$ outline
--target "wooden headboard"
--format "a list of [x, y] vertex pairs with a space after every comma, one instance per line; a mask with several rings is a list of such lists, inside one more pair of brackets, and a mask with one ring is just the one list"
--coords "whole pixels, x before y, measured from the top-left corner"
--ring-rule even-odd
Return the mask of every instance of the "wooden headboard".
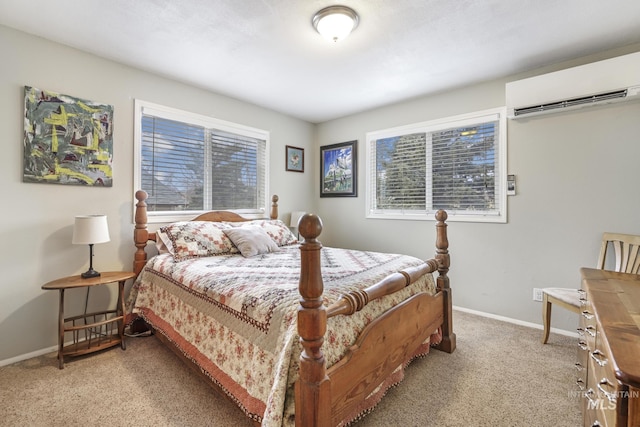
[[[135, 212], [135, 218], [134, 241], [137, 249], [134, 255], [133, 270], [136, 274], [140, 273], [147, 261], [148, 257], [145, 249], [149, 241], [156, 241], [156, 233], [148, 231], [148, 227], [147, 206], [146, 201], [148, 194], [143, 190], [139, 190], [134, 194], [137, 200]], [[238, 222], [249, 221], [250, 219], [245, 218], [236, 213], [228, 211], [211, 211], [202, 214], [192, 219], [193, 221], [232, 222]], [[278, 203], [279, 197], [273, 194], [270, 215], [270, 219], [278, 219]]]

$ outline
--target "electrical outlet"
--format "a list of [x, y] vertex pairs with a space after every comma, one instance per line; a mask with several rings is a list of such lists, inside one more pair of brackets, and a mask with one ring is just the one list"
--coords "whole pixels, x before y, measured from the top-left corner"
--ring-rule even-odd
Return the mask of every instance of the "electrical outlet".
[[539, 302], [543, 301], [543, 294], [542, 289], [538, 288], [533, 288], [533, 300], [535, 301], [539, 301]]

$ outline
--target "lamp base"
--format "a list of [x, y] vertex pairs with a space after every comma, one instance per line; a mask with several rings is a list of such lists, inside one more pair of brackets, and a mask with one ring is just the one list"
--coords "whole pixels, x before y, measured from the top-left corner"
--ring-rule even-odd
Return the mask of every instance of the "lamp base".
[[100, 273], [99, 272], [92, 269], [89, 270], [81, 274], [81, 277], [84, 278], [90, 278], [99, 277], [100, 275]]

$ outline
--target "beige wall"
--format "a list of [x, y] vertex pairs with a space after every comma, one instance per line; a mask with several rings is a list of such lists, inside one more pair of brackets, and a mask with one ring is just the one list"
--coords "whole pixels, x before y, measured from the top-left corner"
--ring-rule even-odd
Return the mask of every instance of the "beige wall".
[[[0, 164], [2, 202], [0, 228], [1, 244], [0, 255], [0, 362], [51, 347], [56, 343], [58, 296], [56, 291], [43, 291], [40, 286], [48, 281], [85, 271], [88, 267], [88, 247], [70, 245], [74, 215], [103, 212], [108, 218], [112, 242], [95, 246], [94, 267], [100, 271], [131, 269], [133, 249], [132, 240], [133, 166], [133, 103], [136, 98], [187, 110], [270, 131], [271, 143], [270, 170], [270, 193], [280, 195], [281, 218], [286, 219], [292, 210], [312, 210], [316, 198], [308, 191], [314, 183], [311, 172], [299, 173], [285, 171], [285, 144], [306, 148], [308, 166], [314, 161], [312, 152], [314, 125], [272, 111], [137, 70], [54, 43], [0, 26], [0, 124], [0, 142], [3, 148]], [[22, 182], [23, 89], [26, 85], [114, 105], [114, 185], [110, 188], [95, 188], [27, 183]], [[68, 313], [81, 314], [84, 304], [84, 290], [67, 292]], [[96, 288], [91, 291], [90, 308], [107, 305], [115, 290]]]
[[[292, 210], [316, 211], [323, 219], [325, 227], [320, 239], [326, 245], [407, 253], [425, 258], [433, 256], [434, 223], [426, 221], [389, 221], [365, 219], [365, 133], [371, 131], [504, 105], [504, 84], [509, 78], [409, 101], [324, 123], [316, 126], [266, 109], [134, 69], [0, 26], [0, 53], [3, 64], [0, 68], [0, 140], [4, 148], [0, 163], [2, 182], [0, 281], [0, 364], [42, 351], [56, 344], [57, 293], [40, 289], [44, 282], [83, 271], [87, 268], [88, 249], [70, 245], [74, 215], [100, 212], [108, 215], [112, 242], [95, 246], [95, 267], [100, 270], [130, 269], [132, 252], [133, 154], [133, 99], [138, 98], [271, 131], [270, 192], [281, 195], [281, 218], [286, 219]], [[508, 171], [517, 175], [518, 195], [510, 198], [508, 224], [451, 223], [449, 227], [452, 261], [451, 278], [456, 306], [540, 324], [540, 303], [532, 302], [532, 288], [554, 285], [579, 287], [578, 267], [595, 264], [600, 233], [605, 230], [640, 234], [640, 198], [637, 193], [640, 123], [640, 103], [625, 103], [601, 109], [589, 109], [522, 122], [508, 122]], [[27, 85], [115, 105], [114, 186], [110, 189], [22, 183], [23, 85]], [[319, 198], [318, 146], [358, 139], [359, 143], [359, 196], [355, 198]], [[305, 174], [285, 172], [284, 145], [305, 147]], [[638, 45], [538, 71], [543, 72], [640, 50]], [[113, 289], [93, 289], [90, 307], [103, 307], [114, 299]], [[568, 330], [575, 328], [576, 318], [558, 310], [553, 325]], [[84, 302], [84, 291], [68, 293], [69, 312], [80, 313]]]

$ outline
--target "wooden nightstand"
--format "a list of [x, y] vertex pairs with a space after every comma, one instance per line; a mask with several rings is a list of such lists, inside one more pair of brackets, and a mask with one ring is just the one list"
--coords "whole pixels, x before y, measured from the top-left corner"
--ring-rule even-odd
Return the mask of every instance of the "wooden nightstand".
[[[59, 290], [59, 325], [58, 354], [59, 368], [64, 369], [64, 355], [77, 356], [105, 349], [121, 343], [122, 350], [126, 349], [124, 333], [124, 286], [127, 280], [135, 278], [135, 272], [106, 272], [95, 278], [83, 278], [79, 275], [63, 278], [46, 283], [41, 288], [47, 290]], [[118, 282], [118, 299], [115, 309], [92, 313], [86, 313], [86, 306], [84, 314], [67, 318], [64, 317], [64, 290], [69, 289], [102, 285]], [[71, 332], [74, 340], [65, 347], [64, 343], [66, 332]]]

